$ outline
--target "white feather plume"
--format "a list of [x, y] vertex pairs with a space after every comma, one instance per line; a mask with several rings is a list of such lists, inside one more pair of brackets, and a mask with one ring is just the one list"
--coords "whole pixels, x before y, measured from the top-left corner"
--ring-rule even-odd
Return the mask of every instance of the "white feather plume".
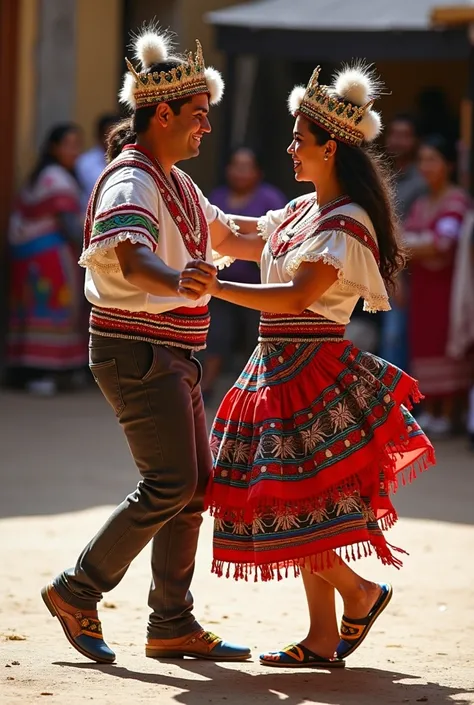
[[357, 106], [362, 106], [372, 99], [379, 97], [382, 87], [380, 80], [371, 66], [359, 61], [351, 65], [346, 65], [339, 71], [334, 76], [333, 82], [331, 87], [338, 96], [347, 102]]
[[206, 67], [204, 74], [209, 91], [210, 97], [210, 104], [214, 105], [219, 103], [223, 97], [225, 84], [219, 71], [212, 67]]
[[371, 109], [366, 111], [362, 120], [357, 127], [358, 130], [363, 133], [365, 142], [371, 142], [382, 132], [382, 121], [379, 113]]
[[130, 72], [126, 72], [124, 76], [122, 87], [119, 93], [119, 99], [121, 103], [128, 106], [132, 110], [134, 110], [136, 105], [135, 97], [134, 95], [136, 86], [135, 85], [135, 78]]
[[287, 100], [289, 112], [294, 116], [301, 105], [306, 91], [305, 86], [298, 85], [293, 88]]
[[172, 46], [172, 41], [169, 33], [154, 28], [145, 30], [142, 34], [136, 36], [133, 41], [134, 55], [137, 60], [139, 60], [144, 71], [148, 70], [153, 64], [165, 61], [169, 56]]

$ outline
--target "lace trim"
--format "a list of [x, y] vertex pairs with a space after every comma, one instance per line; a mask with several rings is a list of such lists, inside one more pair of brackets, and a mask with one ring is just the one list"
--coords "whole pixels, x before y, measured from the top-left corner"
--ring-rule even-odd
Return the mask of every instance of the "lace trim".
[[240, 231], [240, 226], [237, 225], [234, 220], [228, 217], [227, 218], [227, 225], [231, 231], [234, 236], [239, 237]]
[[266, 242], [269, 238], [270, 234], [268, 231], [268, 220], [266, 215], [259, 217], [257, 224], [257, 232], [262, 238]]
[[112, 249], [122, 242], [129, 240], [134, 244], [140, 243], [146, 245], [151, 249], [150, 244], [150, 240], [143, 234], [131, 232], [122, 232], [98, 243], [92, 244], [82, 253], [78, 263], [83, 267], [94, 271], [103, 272], [121, 272], [119, 262], [106, 262], [100, 261], [100, 258], [105, 258]]
[[[222, 270], [227, 267], [233, 264], [237, 259], [229, 256], [221, 255], [216, 251], [212, 249], [212, 256], [214, 265], [220, 270]], [[235, 237], [239, 237], [240, 231], [240, 226], [237, 225], [234, 220], [227, 216], [226, 217], [226, 224], [231, 232]]]
[[371, 313], [375, 313], [379, 311], [389, 311], [391, 307], [389, 303], [388, 295], [371, 292], [366, 285], [348, 280], [344, 277], [343, 264], [338, 258], [329, 253], [317, 253], [311, 252], [306, 254], [298, 255], [287, 263], [286, 270], [289, 276], [293, 278], [302, 262], [314, 262], [321, 261], [334, 267], [338, 270], [338, 285], [345, 291], [359, 296], [364, 299], [363, 311]]
[[331, 265], [338, 270], [338, 277], [342, 277], [343, 264], [340, 259], [329, 253], [322, 253], [308, 252], [310, 253], [298, 255], [290, 260], [286, 265], [286, 271], [290, 277], [294, 277], [298, 269], [303, 262], [313, 262], [322, 261], [326, 264]]
[[236, 261], [237, 259], [229, 256], [221, 255], [216, 251], [212, 249], [212, 256], [214, 265], [220, 270], [222, 270], [228, 267]]

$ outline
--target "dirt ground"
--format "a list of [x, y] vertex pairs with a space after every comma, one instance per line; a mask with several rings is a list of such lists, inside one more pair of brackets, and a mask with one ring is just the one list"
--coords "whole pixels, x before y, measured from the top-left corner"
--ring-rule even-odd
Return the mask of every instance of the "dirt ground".
[[58, 624], [45, 609], [39, 594], [41, 587], [61, 569], [73, 563], [79, 551], [125, 494], [132, 490], [137, 477], [119, 428], [100, 395], [95, 390], [50, 400], [33, 400], [23, 395], [0, 393], [1, 430], [0, 435], [0, 705], [40, 703], [75, 705], [93, 701], [101, 705], [124, 705], [154, 702], [161, 705], [222, 703], [226, 705], [278, 705], [389, 705], [423, 702], [433, 705], [453, 703], [474, 705], [474, 561], [474, 456], [466, 450], [462, 439], [437, 445], [438, 466], [399, 493], [395, 501], [402, 517], [388, 540], [410, 551], [402, 571], [384, 568], [372, 559], [359, 563], [359, 568], [369, 577], [394, 583], [394, 599], [360, 650], [349, 659], [345, 671], [330, 672], [275, 670], [258, 665], [259, 650], [280, 647], [304, 636], [307, 618], [300, 581], [291, 579], [272, 584], [236, 583], [209, 574], [211, 527], [209, 519], [204, 522], [193, 589], [196, 600], [196, 613], [203, 624], [226, 638], [253, 646], [254, 659], [244, 665], [207, 663], [190, 660], [158, 662], [144, 657], [149, 571], [147, 549], [138, 557], [118, 588], [105, 598], [101, 612], [106, 639], [118, 654], [117, 664], [105, 667], [85, 660], [67, 643]]

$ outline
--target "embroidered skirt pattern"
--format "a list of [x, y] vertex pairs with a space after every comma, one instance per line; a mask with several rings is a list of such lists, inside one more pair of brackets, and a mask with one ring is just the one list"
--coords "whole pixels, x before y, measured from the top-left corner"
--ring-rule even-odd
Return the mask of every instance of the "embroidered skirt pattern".
[[307, 311], [301, 316], [262, 315], [259, 343], [239, 378], [221, 403], [210, 435], [215, 466], [206, 501], [215, 520], [213, 573], [227, 577], [268, 580], [287, 576], [290, 569], [297, 575], [303, 561], [316, 571], [332, 563], [335, 552], [347, 561], [374, 553], [386, 564], [401, 565], [392, 548], [381, 532], [391, 527], [398, 518], [389, 494], [434, 463], [434, 449], [408, 410], [421, 398], [416, 381], [390, 363], [356, 348], [343, 337], [344, 328]]

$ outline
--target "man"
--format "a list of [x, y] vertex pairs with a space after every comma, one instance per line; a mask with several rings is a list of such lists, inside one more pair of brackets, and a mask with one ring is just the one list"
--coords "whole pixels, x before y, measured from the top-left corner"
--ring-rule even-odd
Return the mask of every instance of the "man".
[[76, 174], [82, 190], [84, 207], [84, 212], [87, 207], [87, 203], [96, 182], [106, 165], [106, 141], [108, 133], [113, 126], [121, 119], [117, 115], [105, 114], [98, 119], [96, 127], [96, 144], [90, 149], [79, 156], [75, 166]]
[[[189, 592], [211, 461], [200, 386], [200, 367], [192, 353], [204, 347], [209, 321], [206, 292], [215, 276], [210, 241], [223, 252], [225, 240], [239, 240], [222, 212], [210, 204], [190, 178], [173, 165], [198, 155], [202, 137], [211, 130], [208, 118], [209, 105], [219, 102], [223, 91], [222, 79], [214, 69], [205, 68], [201, 47], [184, 59], [169, 56], [169, 37], [149, 30], [134, 40], [136, 53], [143, 67], [139, 74], [129, 62], [120, 98], [134, 110], [132, 119], [116, 127], [110, 138], [114, 149], [129, 143], [101, 175], [89, 204], [81, 264], [86, 267], [86, 297], [92, 305], [90, 324], [90, 366], [95, 379], [119, 420], [142, 479], [80, 555], [75, 567], [61, 573], [41, 594], [52, 615], [58, 617], [67, 639], [81, 654], [97, 662], [113, 662], [116, 656], [103, 639], [96, 603], [120, 582], [135, 556], [152, 540], [152, 583], [149, 595], [150, 616], [145, 655], [155, 658], [191, 656], [216, 660], [245, 660], [251, 655], [248, 648], [229, 644], [202, 628], [193, 615], [193, 597]], [[192, 302], [178, 295], [180, 273], [187, 267], [195, 272]], [[206, 260], [205, 271], [194, 271], [188, 260]]]
[[[417, 198], [425, 192], [425, 184], [417, 169], [416, 162], [418, 143], [417, 125], [415, 119], [408, 114], [398, 114], [388, 126], [386, 140], [386, 149], [393, 162], [395, 174], [395, 180], [398, 216], [403, 224], [411, 207]], [[409, 358], [407, 336], [407, 283], [406, 278], [403, 274], [399, 277], [398, 289], [391, 302], [392, 310], [382, 315], [381, 356], [404, 370], [409, 369]]]

